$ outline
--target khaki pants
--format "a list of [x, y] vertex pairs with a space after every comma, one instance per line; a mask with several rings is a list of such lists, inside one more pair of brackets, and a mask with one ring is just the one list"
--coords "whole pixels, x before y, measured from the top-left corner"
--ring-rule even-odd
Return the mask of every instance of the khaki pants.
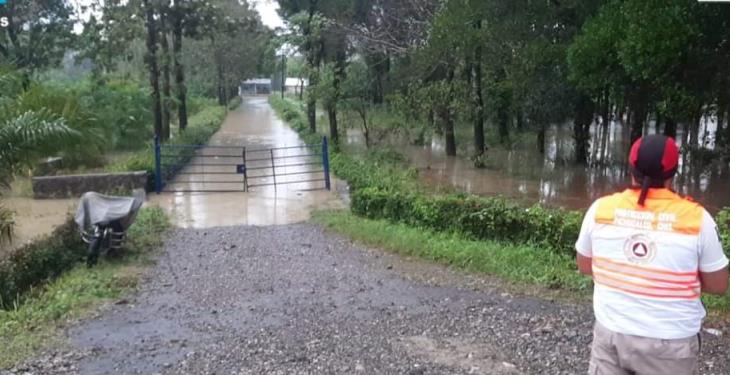
[[589, 371], [590, 375], [652, 375], [656, 374], [691, 375], [696, 373], [700, 347], [699, 336], [693, 336], [688, 338], [673, 340], [666, 340], [619, 334], [604, 327], [596, 321], [594, 332]]

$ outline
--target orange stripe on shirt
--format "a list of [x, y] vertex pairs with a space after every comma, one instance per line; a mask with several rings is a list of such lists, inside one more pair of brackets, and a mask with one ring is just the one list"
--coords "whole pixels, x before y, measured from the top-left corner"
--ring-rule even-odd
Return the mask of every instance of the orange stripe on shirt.
[[699, 282], [693, 284], [668, 286], [656, 283], [647, 282], [644, 280], [641, 282], [635, 280], [631, 280], [623, 278], [624, 275], [618, 275], [614, 274], [612, 275], [610, 271], [604, 270], [599, 267], [593, 267], [593, 273], [599, 273], [603, 277], [610, 279], [614, 281], [643, 288], [660, 290], [673, 291], [692, 291], [697, 288], [701, 288]]
[[657, 268], [622, 262], [602, 257], [592, 257], [593, 264], [618, 273], [626, 273], [634, 276], [646, 278], [653, 281], [661, 281], [669, 283], [693, 283], [698, 282], [698, 271], [685, 271], [683, 272]]
[[596, 284], [608, 287], [626, 293], [646, 297], [669, 299], [674, 299], [693, 300], [699, 298], [700, 294], [699, 290], [695, 289], [686, 289], [682, 291], [669, 291], [648, 287], [641, 287], [625, 281], [612, 278], [602, 274], [601, 272], [593, 274], [593, 279]]

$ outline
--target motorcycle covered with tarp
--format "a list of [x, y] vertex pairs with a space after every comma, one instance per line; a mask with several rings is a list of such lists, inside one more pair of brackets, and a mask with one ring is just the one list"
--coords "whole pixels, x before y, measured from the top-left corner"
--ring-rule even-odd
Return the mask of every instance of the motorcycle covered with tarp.
[[93, 192], [84, 193], [80, 199], [75, 218], [81, 237], [88, 245], [88, 249], [86, 263], [90, 267], [96, 264], [102, 249], [107, 249], [108, 253], [118, 252], [121, 247], [126, 231], [133, 223], [139, 210], [145, 201], [145, 191], [136, 189], [131, 197], [121, 196], [111, 196]]

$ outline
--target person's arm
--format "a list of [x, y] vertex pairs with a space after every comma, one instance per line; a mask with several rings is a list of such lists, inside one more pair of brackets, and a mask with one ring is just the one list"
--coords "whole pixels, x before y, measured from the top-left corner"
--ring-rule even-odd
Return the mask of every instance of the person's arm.
[[716, 225], [710, 214], [705, 211], [699, 234], [699, 273], [702, 292], [711, 294], [722, 295], [727, 291], [729, 274], [728, 267], [728, 259], [723, 252], [722, 245]]
[[597, 203], [594, 203], [586, 213], [582, 223], [581, 230], [575, 246], [577, 252], [576, 257], [576, 262], [579, 272], [586, 275], [592, 275], [592, 242], [591, 235], [595, 222], [595, 212]]
[[719, 271], [711, 272], [700, 272], [700, 276], [701, 286], [702, 292], [711, 294], [720, 295], [724, 295], [728, 288], [729, 274], [728, 268], [727, 266]]
[[577, 256], [576, 261], [578, 269], [580, 273], [585, 275], [592, 276], [592, 257], [588, 257], [581, 255], [583, 254], [578, 253]]

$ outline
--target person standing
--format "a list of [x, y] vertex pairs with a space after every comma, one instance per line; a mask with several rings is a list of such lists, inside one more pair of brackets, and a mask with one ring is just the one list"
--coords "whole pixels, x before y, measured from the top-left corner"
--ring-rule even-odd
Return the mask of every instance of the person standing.
[[670, 188], [678, 166], [679, 152], [674, 139], [661, 135], [650, 135], [639, 139], [632, 145], [629, 157], [633, 185], [624, 191], [598, 199], [586, 213], [576, 245], [578, 270], [593, 277], [594, 284], [593, 306], [596, 319], [588, 374], [695, 374], [701, 344], [699, 334], [706, 312], [700, 298], [702, 293], [722, 295], [728, 288], [728, 260], [723, 251], [716, 224], [710, 214], [700, 205], [673, 192]]

